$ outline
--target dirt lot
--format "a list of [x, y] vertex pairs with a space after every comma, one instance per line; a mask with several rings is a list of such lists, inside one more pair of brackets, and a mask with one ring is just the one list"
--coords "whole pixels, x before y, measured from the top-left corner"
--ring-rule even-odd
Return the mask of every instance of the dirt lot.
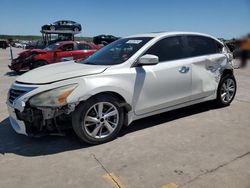
[[[250, 182], [250, 68], [235, 71], [238, 84], [238, 90], [236, 98], [230, 107], [216, 109], [208, 103], [201, 104], [151, 117], [136, 122], [128, 128], [123, 130], [118, 139], [100, 146], [90, 146], [80, 143], [72, 132], [65, 137], [51, 136], [35, 139], [16, 134], [10, 126], [5, 102], [8, 89], [16, 76], [7, 67], [9, 55], [9, 51], [0, 49], [0, 153], [0, 188], [7, 188], [21, 187], [25, 188], [44, 187], [56, 187], [107, 188], [111, 187], [132, 188], [158, 188], [162, 187], [167, 188], [183, 187], [198, 188], [204, 187], [213, 188], [250, 188]], [[13, 53], [17, 54], [21, 50], [15, 49]]]

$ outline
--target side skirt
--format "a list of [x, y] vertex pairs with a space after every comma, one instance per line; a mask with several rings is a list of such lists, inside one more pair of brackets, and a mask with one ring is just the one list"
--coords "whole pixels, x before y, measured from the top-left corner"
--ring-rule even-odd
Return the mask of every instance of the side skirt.
[[207, 97], [194, 100], [177, 105], [168, 107], [169, 108], [166, 108], [158, 110], [148, 113], [138, 116], [139, 115], [135, 115], [135, 113], [131, 111], [131, 113], [129, 113], [128, 121], [128, 125], [130, 125], [133, 121], [147, 117], [152, 116], [158, 114], [159, 114], [173, 110], [185, 107], [200, 103], [208, 101], [212, 101], [212, 100], [216, 99], [216, 95], [212, 95], [212, 96]]

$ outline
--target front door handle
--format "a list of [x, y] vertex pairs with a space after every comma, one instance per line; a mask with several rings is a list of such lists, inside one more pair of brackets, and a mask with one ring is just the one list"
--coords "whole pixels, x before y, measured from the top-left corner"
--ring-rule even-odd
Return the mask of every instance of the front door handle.
[[179, 70], [180, 73], [187, 73], [188, 72], [190, 68], [186, 66], [182, 66]]

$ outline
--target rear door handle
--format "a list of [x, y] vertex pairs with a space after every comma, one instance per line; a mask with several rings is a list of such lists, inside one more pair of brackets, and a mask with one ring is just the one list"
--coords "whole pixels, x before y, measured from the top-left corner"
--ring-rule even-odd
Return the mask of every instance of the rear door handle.
[[187, 73], [188, 72], [190, 68], [186, 66], [182, 66], [179, 70], [180, 73]]

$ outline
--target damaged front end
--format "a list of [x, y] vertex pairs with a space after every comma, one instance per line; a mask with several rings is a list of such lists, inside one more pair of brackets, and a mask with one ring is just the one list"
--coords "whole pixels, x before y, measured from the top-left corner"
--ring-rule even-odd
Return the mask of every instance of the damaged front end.
[[18, 88], [12, 88], [10, 89], [7, 103], [9, 111], [10, 117], [10, 121], [13, 128], [16, 132], [20, 134], [24, 134], [30, 136], [39, 136], [47, 134], [56, 134], [61, 133], [65, 130], [71, 128], [71, 112], [74, 111], [76, 104], [68, 104], [66, 100], [68, 96], [74, 89], [78, 85], [74, 84], [66, 86], [57, 88], [49, 90], [33, 95], [25, 102], [25, 95], [32, 92], [35, 88], [28, 87], [29, 89], [24, 87]]
[[44, 54], [48, 53], [44, 50], [28, 50], [21, 53], [20, 53], [18, 57], [12, 60], [11, 65], [8, 65], [9, 68], [14, 71], [18, 72], [22, 72], [30, 70], [33, 63], [34, 63], [34, 59], [36, 55], [40, 54]]
[[46, 134], [54, 134], [61, 133], [65, 130], [71, 128], [71, 116], [70, 111], [71, 113], [70, 107], [66, 106], [59, 108], [37, 108], [29, 106], [26, 106], [22, 112], [15, 110], [16, 115], [17, 119], [24, 122], [25, 126], [26, 134], [30, 136], [40, 136]]
[[17, 58], [13, 59], [13, 62], [12, 60], [11, 65], [8, 65], [9, 68], [14, 71], [18, 72], [22, 72], [30, 70], [30, 65], [32, 64], [34, 56], [36, 55], [34, 54], [33, 54], [29, 56], [25, 58], [24, 58], [20, 56]]

